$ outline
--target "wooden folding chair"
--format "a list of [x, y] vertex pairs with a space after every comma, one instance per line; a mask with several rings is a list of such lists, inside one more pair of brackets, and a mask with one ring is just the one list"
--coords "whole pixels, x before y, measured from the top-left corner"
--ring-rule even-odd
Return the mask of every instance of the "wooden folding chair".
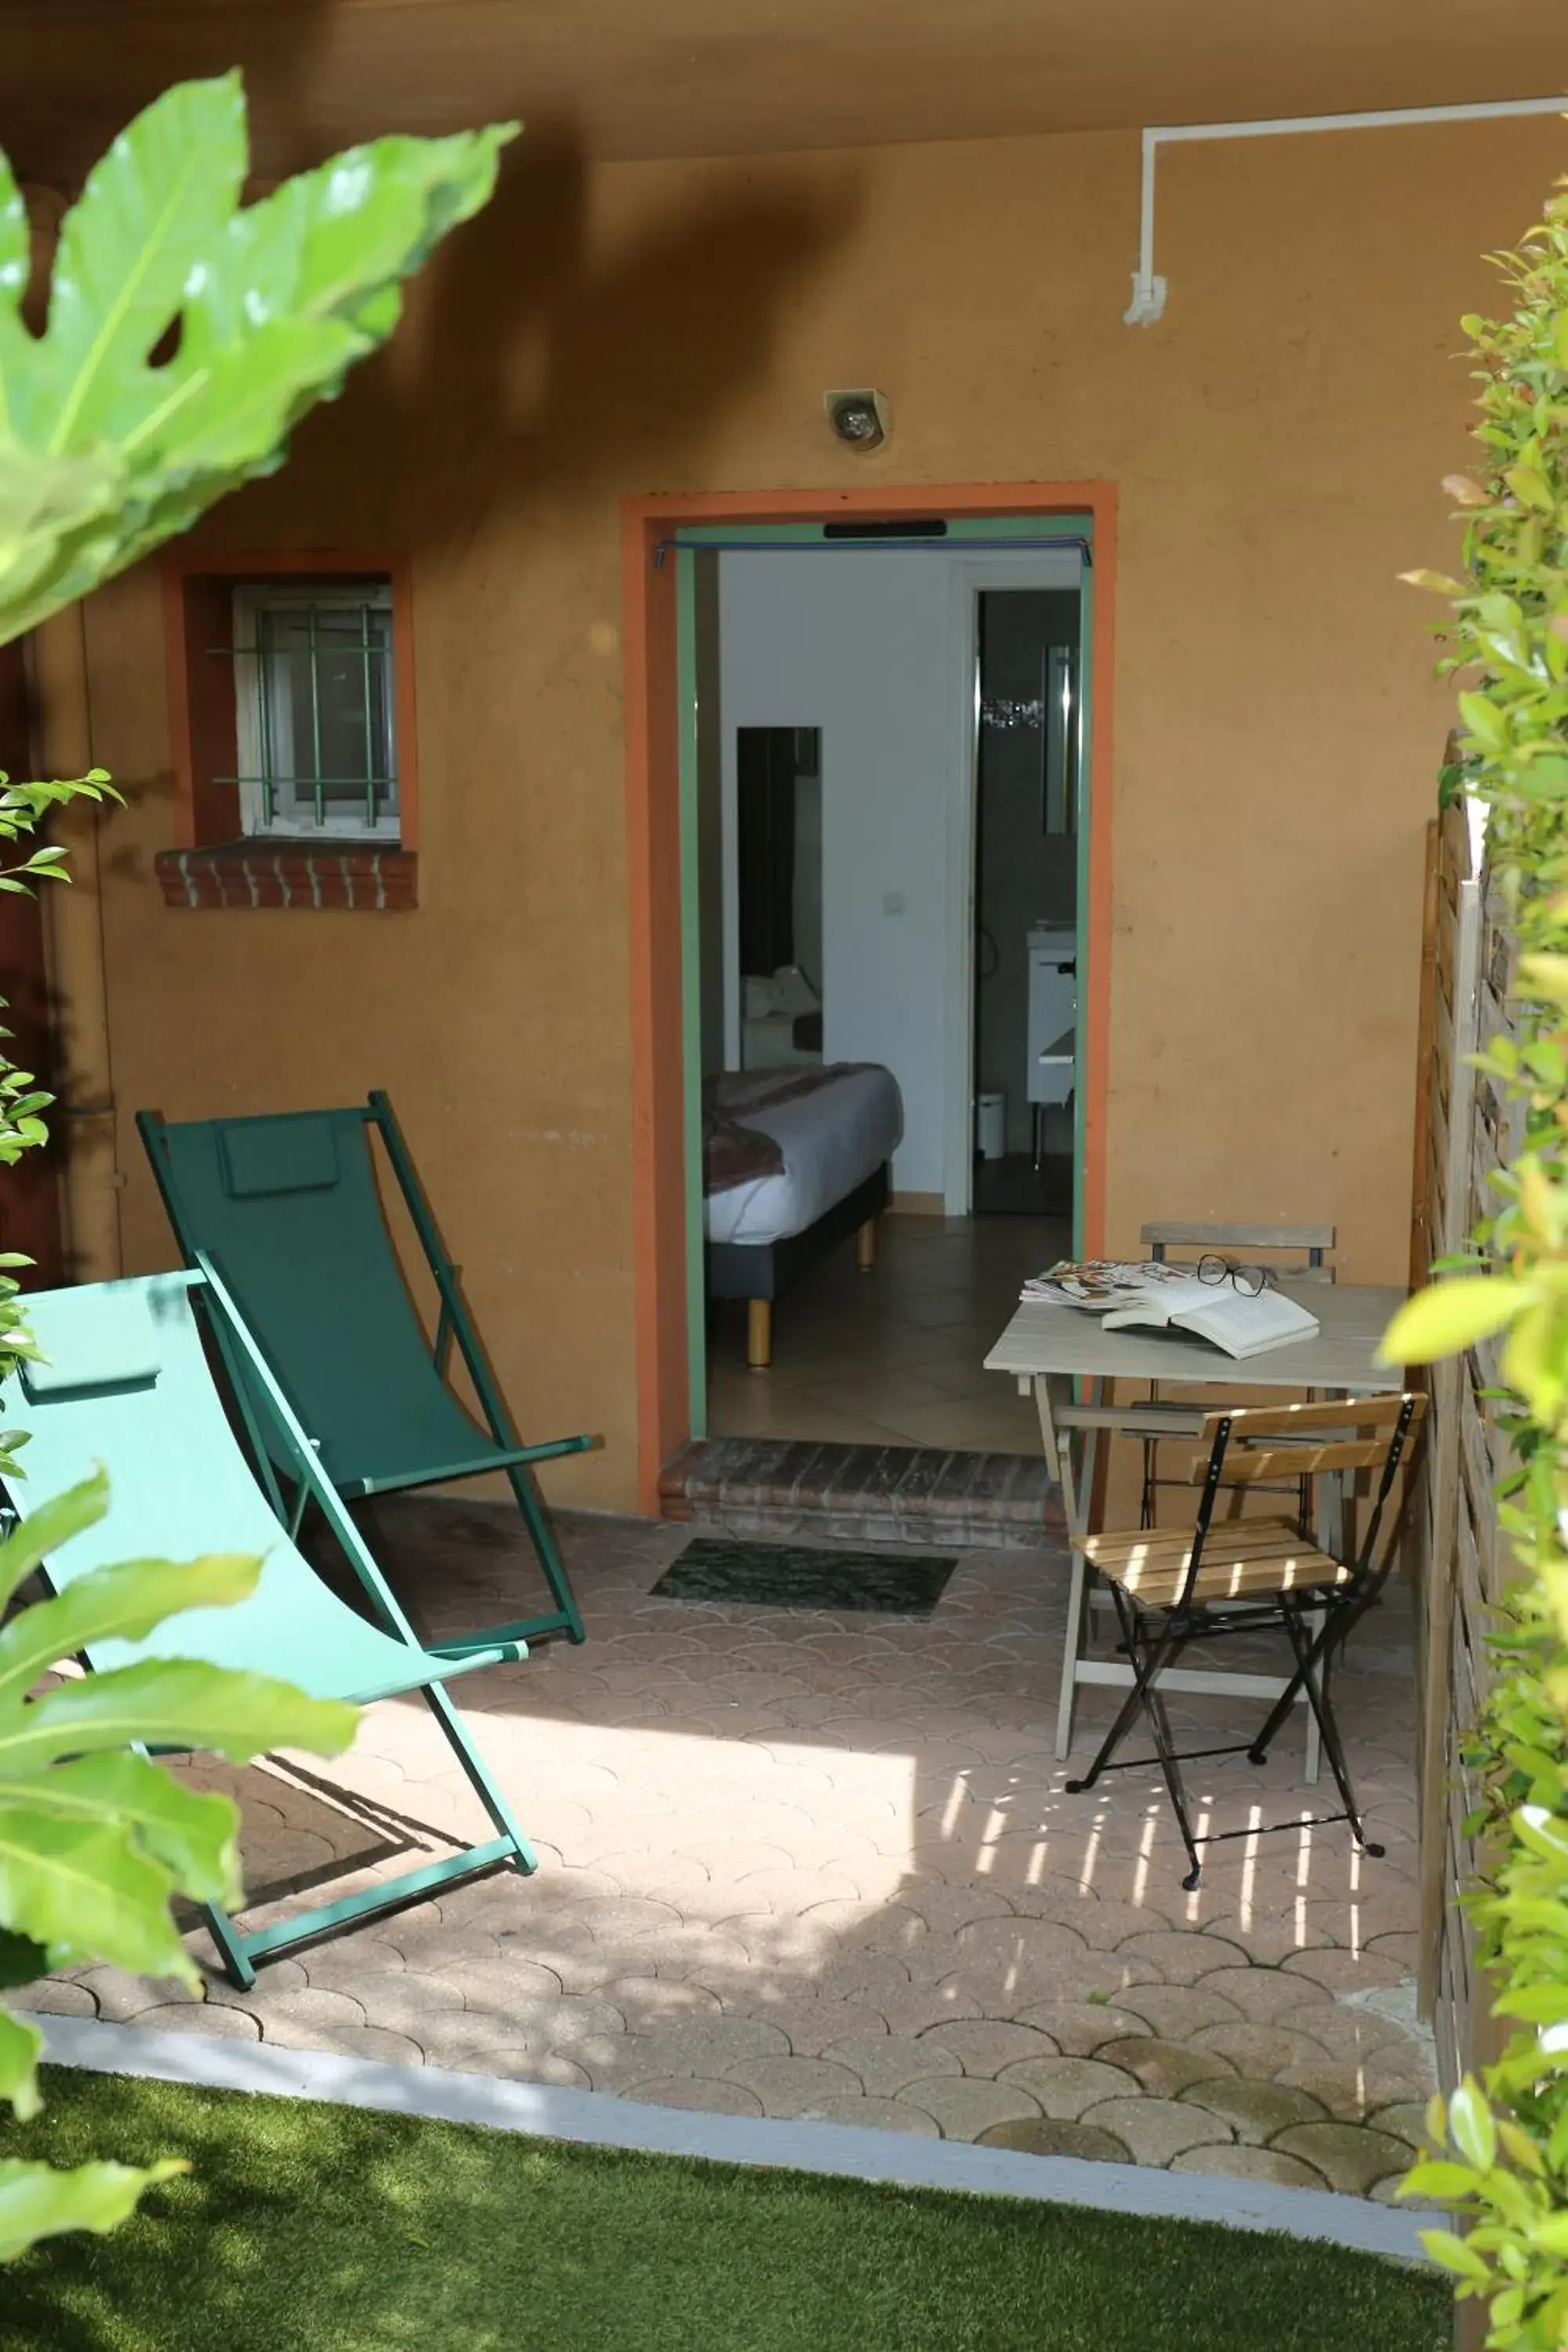
[[[1344, 1810], [1266, 1825], [1269, 1832], [1348, 1820], [1358, 1845], [1373, 1856], [1384, 1851], [1365, 1838], [1327, 1688], [1331, 1656], [1379, 1594], [1392, 1565], [1399, 1512], [1389, 1515], [1388, 1536], [1380, 1541], [1387, 1502], [1405, 1445], [1425, 1417], [1426, 1398], [1409, 1393], [1353, 1401], [1213, 1412], [1202, 1423], [1206, 1451], [1193, 1456], [1190, 1477], [1203, 1482], [1196, 1522], [1187, 1528], [1111, 1530], [1073, 1539], [1110, 1591], [1135, 1680], [1087, 1774], [1065, 1784], [1070, 1793], [1089, 1790], [1106, 1771], [1158, 1762], [1189, 1858], [1188, 1890], [1199, 1885], [1202, 1844], [1258, 1831], [1226, 1831], [1198, 1839], [1191, 1827], [1180, 1769], [1182, 1763], [1241, 1751], [1260, 1765], [1300, 1693], [1306, 1692]], [[1286, 1632], [1296, 1669], [1252, 1740], [1178, 1753], [1173, 1745], [1159, 1679], [1194, 1643], [1274, 1628]], [[1258, 1517], [1213, 1522], [1221, 1485], [1380, 1470], [1363, 1540], [1354, 1560], [1343, 1560], [1315, 1545], [1303, 1521]], [[1117, 1759], [1116, 1753], [1140, 1712], [1150, 1721], [1155, 1757]]]

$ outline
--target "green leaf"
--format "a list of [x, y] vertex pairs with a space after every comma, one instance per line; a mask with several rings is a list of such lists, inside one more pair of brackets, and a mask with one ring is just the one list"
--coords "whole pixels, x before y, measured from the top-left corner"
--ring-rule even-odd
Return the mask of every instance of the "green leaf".
[[1483, 2172], [1490, 2170], [1495, 2162], [1497, 2151], [1496, 2131], [1489, 2106], [1478, 2084], [1468, 2075], [1451, 2095], [1448, 2104], [1448, 2126], [1453, 2140], [1468, 2163]]
[[103, 1519], [108, 1507], [108, 1479], [102, 1473], [32, 1510], [0, 1544], [0, 1609], [4, 1608], [25, 1579], [75, 1535]]
[[156, 1560], [130, 1561], [89, 1571], [53, 1598], [20, 1613], [0, 1632], [0, 1711], [8, 1696], [24, 1695], [50, 1666], [110, 1639], [140, 1641], [166, 1620], [189, 1610], [232, 1605], [254, 1591], [262, 1564], [255, 1556], [216, 1555], [184, 1564]]
[[176, 1977], [192, 1985], [200, 1979], [176, 1931], [167, 1905], [174, 1885], [171, 1872], [139, 1850], [128, 1827], [113, 1820], [59, 1821], [36, 1807], [0, 1806], [0, 1923], [51, 1946], [89, 1952], [134, 1974]]
[[58, 1685], [24, 1706], [0, 1707], [0, 1780], [39, 1769], [67, 1755], [99, 1752], [140, 1742], [216, 1752], [238, 1762], [281, 1747], [300, 1748], [322, 1755], [336, 1755], [351, 1743], [358, 1719], [355, 1708], [341, 1703], [309, 1697], [279, 1680], [186, 1660], [153, 1658]]
[[142, 2169], [107, 2162], [87, 2164], [71, 2170], [57, 2170], [46, 2165], [14, 2159], [0, 2160], [0, 2263], [11, 2262], [47, 2236], [83, 2229], [103, 2235], [126, 2220], [147, 2188], [189, 2171], [186, 2161], [171, 2158]]
[[1391, 1366], [1426, 1363], [1456, 1352], [1500, 1329], [1536, 1298], [1532, 1286], [1508, 1276], [1471, 1276], [1454, 1277], [1420, 1291], [1395, 1313], [1378, 1349], [1379, 1360]]
[[1481, 2184], [1477, 2173], [1469, 2168], [1447, 2161], [1433, 2160], [1417, 2163], [1400, 2184], [1398, 2194], [1403, 2197], [1432, 2196], [1447, 2202], [1474, 2194]]
[[239, 76], [232, 72], [219, 79], [178, 84], [150, 104], [88, 175], [81, 195], [61, 225], [32, 411], [16, 418], [23, 438], [38, 437], [44, 400], [51, 410], [44, 446], [52, 454], [124, 439], [129, 422], [163, 394], [164, 371], [147, 368], [147, 356], [181, 310], [187, 281], [201, 263], [215, 221], [227, 217], [237, 200], [247, 168], [246, 108]]
[[1468, 729], [1488, 751], [1498, 753], [1507, 751], [1509, 739], [1506, 722], [1500, 712], [1486, 695], [1476, 692], [1465, 692], [1457, 697], [1459, 712]]
[[1503, 478], [1521, 506], [1544, 513], [1551, 513], [1555, 506], [1551, 483], [1537, 468], [1525, 465], [1518, 465], [1505, 469]]
[[18, 2121], [26, 2122], [39, 2112], [42, 2103], [37, 2086], [37, 2060], [42, 2048], [42, 2035], [37, 2028], [0, 2007], [0, 2101], [8, 2102]]
[[1465, 2241], [1449, 2232], [1432, 2231], [1421, 2232], [1421, 2242], [1427, 2254], [1441, 2266], [1461, 2277], [1483, 2285], [1489, 2284], [1491, 2273], [1483, 2258]]
[[167, 1867], [179, 1891], [193, 1899], [236, 1907], [242, 1899], [237, 1839], [238, 1818], [235, 1806], [222, 1794], [196, 1791], [151, 1759], [126, 1752], [111, 1752], [72, 1759], [28, 1780], [0, 1781], [0, 1808], [27, 1806], [62, 1821], [89, 1821], [110, 1817], [133, 1826], [142, 1848]]
[[[348, 152], [246, 208], [237, 205], [246, 170], [245, 106], [237, 75], [173, 88], [132, 121], [93, 171], [62, 227], [46, 335], [36, 339], [21, 326], [5, 262], [7, 176], [0, 184], [0, 643], [22, 633], [188, 525], [227, 491], [281, 463], [291, 425], [316, 402], [335, 395], [349, 367], [384, 341], [397, 321], [401, 284], [447, 231], [488, 201], [511, 124], [439, 140], [389, 138]], [[180, 332], [155, 367], [148, 357], [176, 322]]]

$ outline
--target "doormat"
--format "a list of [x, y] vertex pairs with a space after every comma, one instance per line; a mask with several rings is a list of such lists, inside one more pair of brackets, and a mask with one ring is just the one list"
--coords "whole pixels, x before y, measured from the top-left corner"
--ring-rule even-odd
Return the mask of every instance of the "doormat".
[[929, 1618], [957, 1564], [955, 1557], [805, 1547], [718, 1536], [694, 1538], [651, 1590], [654, 1597], [744, 1603], [771, 1608], [841, 1612], [868, 1612]]

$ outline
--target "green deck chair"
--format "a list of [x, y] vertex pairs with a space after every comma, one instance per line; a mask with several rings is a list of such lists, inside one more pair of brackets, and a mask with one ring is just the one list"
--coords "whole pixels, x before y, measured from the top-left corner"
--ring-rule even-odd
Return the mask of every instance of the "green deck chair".
[[[176, 1124], [143, 1110], [137, 1121], [184, 1260], [194, 1266], [204, 1253], [221, 1274], [339, 1494], [349, 1501], [498, 1471], [507, 1475], [555, 1605], [551, 1611], [447, 1643], [448, 1647], [562, 1633], [581, 1643], [584, 1628], [529, 1465], [590, 1447], [586, 1434], [527, 1446], [519, 1440], [468, 1313], [458, 1280], [385, 1094], [373, 1092], [364, 1107]], [[428, 1263], [441, 1305], [433, 1345], [416, 1311], [382, 1207], [373, 1151], [377, 1135]], [[447, 1383], [454, 1339], [489, 1426], [481, 1430]], [[258, 1420], [275, 1463], [288, 1467], [264, 1401], [257, 1400]], [[230, 1377], [244, 1384], [247, 1371], [228, 1346]]]
[[[56, 1590], [99, 1566], [137, 1556], [182, 1559], [215, 1551], [259, 1553], [267, 1563], [254, 1594], [234, 1607], [192, 1610], [167, 1621], [142, 1643], [106, 1642], [88, 1656], [88, 1665], [107, 1670], [151, 1655], [186, 1657], [279, 1676], [315, 1696], [363, 1703], [419, 1691], [437, 1718], [499, 1835], [352, 1895], [248, 1933], [215, 1906], [202, 1909], [230, 1979], [242, 1987], [254, 1983], [257, 1962], [342, 1925], [418, 1900], [441, 1886], [506, 1862], [531, 1874], [536, 1857], [460, 1722], [442, 1682], [474, 1667], [525, 1658], [526, 1644], [511, 1639], [452, 1656], [422, 1649], [216, 1276], [210, 1269], [33, 1294], [26, 1302], [31, 1332], [49, 1360], [7, 1380], [0, 1404], [5, 1428], [26, 1430], [25, 1475], [5, 1482], [9, 1507], [19, 1516], [105, 1467], [111, 1498], [107, 1518], [74, 1538], [43, 1571]], [[207, 1361], [192, 1294], [234, 1352], [247, 1359], [258, 1393], [268, 1396], [279, 1443], [291, 1443], [296, 1476], [317, 1498], [379, 1622], [368, 1622], [330, 1591], [291, 1542], [247, 1465]]]

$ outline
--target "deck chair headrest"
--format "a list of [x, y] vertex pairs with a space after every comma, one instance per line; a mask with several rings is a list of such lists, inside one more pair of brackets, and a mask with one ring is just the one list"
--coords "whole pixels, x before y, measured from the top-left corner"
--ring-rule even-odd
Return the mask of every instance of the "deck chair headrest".
[[329, 1189], [338, 1182], [340, 1173], [336, 1121], [329, 1115], [251, 1120], [223, 1127], [218, 1137], [225, 1190], [231, 1198], [260, 1197]]
[[35, 1337], [47, 1360], [23, 1362], [22, 1380], [30, 1397], [41, 1399], [152, 1384], [158, 1377], [162, 1360], [158, 1336], [145, 1293], [139, 1287], [118, 1290], [113, 1286], [97, 1285], [51, 1295], [45, 1316], [37, 1319]]

